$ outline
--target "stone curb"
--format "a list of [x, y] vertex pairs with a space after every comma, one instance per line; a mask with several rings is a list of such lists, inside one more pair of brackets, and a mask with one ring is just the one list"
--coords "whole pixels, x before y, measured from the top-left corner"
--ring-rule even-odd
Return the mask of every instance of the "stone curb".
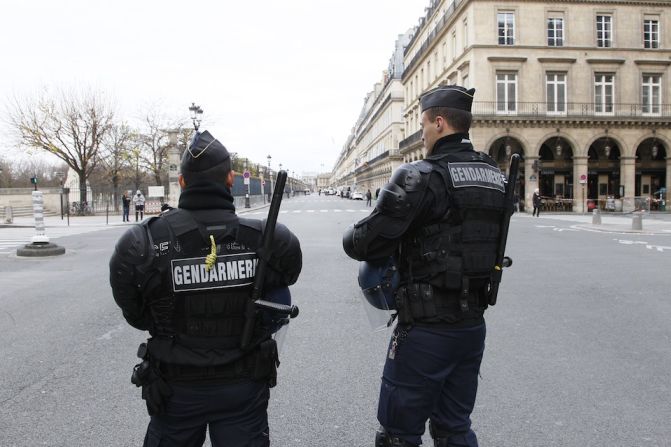
[[671, 231], [657, 230], [645, 229], [645, 223], [643, 230], [634, 230], [629, 227], [631, 226], [620, 225], [622, 226], [607, 225], [579, 224], [571, 226], [574, 228], [589, 231], [605, 233], [623, 233], [645, 235], [664, 235], [671, 236]]

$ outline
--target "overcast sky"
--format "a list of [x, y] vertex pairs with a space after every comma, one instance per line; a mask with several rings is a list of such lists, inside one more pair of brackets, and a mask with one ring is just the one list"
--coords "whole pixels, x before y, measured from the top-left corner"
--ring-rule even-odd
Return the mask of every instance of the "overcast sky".
[[[392, 55], [397, 37], [415, 25], [430, 0], [264, 0], [256, 1], [26, 0], [3, 2], [0, 18], [0, 53], [3, 61], [0, 73], [0, 99], [5, 104], [10, 96], [30, 96], [45, 86], [52, 88], [84, 86], [104, 92], [115, 104], [118, 117], [132, 122], [153, 106], [167, 115], [189, 119], [188, 106], [194, 101], [204, 109], [202, 129], [210, 130], [228, 149], [265, 164], [270, 153], [274, 170], [281, 164], [298, 173], [331, 169], [362, 107], [364, 97], [380, 79]], [[4, 132], [0, 133], [0, 151], [5, 154], [16, 150], [16, 143]]]

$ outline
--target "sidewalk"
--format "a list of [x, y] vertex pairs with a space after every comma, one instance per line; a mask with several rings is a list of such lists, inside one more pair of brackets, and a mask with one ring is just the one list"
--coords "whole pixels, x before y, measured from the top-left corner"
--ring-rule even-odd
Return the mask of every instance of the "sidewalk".
[[[136, 223], [132, 214], [130, 222], [122, 222], [122, 218], [121, 214], [110, 214], [108, 218], [104, 215], [86, 216], [70, 216], [69, 221], [69, 226], [74, 227], [103, 227], [124, 226]], [[35, 224], [34, 217], [15, 217], [12, 224], [8, 224], [0, 223], [0, 230], [4, 228], [33, 228]], [[62, 220], [60, 216], [44, 216], [45, 228], [68, 227], [68, 219], [65, 215]], [[236, 209], [236, 213], [240, 215], [253, 211], [268, 207], [270, 204], [262, 204], [249, 208], [242, 208]], [[145, 218], [154, 216], [149, 216], [145, 215]]]
[[569, 213], [565, 214], [549, 213], [541, 214], [541, 217], [534, 217], [529, 214], [517, 213], [512, 216], [533, 219], [540, 224], [543, 220], [552, 219], [575, 223], [574, 227], [582, 230], [599, 232], [614, 233], [626, 233], [646, 235], [671, 235], [671, 215], [665, 213], [653, 214], [646, 213], [642, 215], [642, 230], [633, 230], [632, 227], [633, 214], [623, 214], [619, 215], [601, 214], [601, 224], [596, 225], [591, 223], [593, 218], [592, 214], [577, 214]]

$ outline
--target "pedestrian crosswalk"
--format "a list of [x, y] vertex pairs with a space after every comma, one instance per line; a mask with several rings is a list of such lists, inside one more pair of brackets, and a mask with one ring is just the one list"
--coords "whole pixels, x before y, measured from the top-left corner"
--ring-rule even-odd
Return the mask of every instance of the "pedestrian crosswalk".
[[31, 242], [29, 237], [26, 241], [25, 237], [20, 239], [0, 239], [0, 254], [15, 251], [19, 247]]
[[[16, 227], [14, 228], [0, 228], [0, 255], [15, 253], [17, 248], [32, 242], [32, 237], [35, 233], [34, 229], [26, 227], [20, 228]], [[47, 228], [46, 233], [47, 237], [52, 240], [67, 236], [77, 235], [111, 228], [113, 227], [85, 226], [78, 227], [73, 226], [69, 227], [61, 227]]]
[[[307, 209], [285, 210], [280, 210], [279, 214], [290, 214], [313, 213], [359, 213], [357, 212], [365, 213], [369, 213], [372, 211], [372, 207], [367, 209], [318, 209], [320, 210], [312, 209]], [[267, 215], [267, 209], [266, 209], [262, 211], [256, 211], [244, 213], [245, 216], [252, 215]]]

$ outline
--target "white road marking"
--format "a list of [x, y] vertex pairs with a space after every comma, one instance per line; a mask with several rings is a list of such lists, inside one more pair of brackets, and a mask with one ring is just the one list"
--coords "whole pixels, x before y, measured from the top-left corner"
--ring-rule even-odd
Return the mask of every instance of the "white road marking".
[[650, 245], [646, 245], [646, 248], [651, 250], [655, 250], [659, 252], [664, 252], [664, 250], [670, 250], [671, 252], [671, 246], [666, 246]]
[[115, 333], [123, 331], [124, 327], [124, 325], [123, 324], [119, 324], [119, 325], [109, 331], [96, 339], [101, 340], [110, 340]]

